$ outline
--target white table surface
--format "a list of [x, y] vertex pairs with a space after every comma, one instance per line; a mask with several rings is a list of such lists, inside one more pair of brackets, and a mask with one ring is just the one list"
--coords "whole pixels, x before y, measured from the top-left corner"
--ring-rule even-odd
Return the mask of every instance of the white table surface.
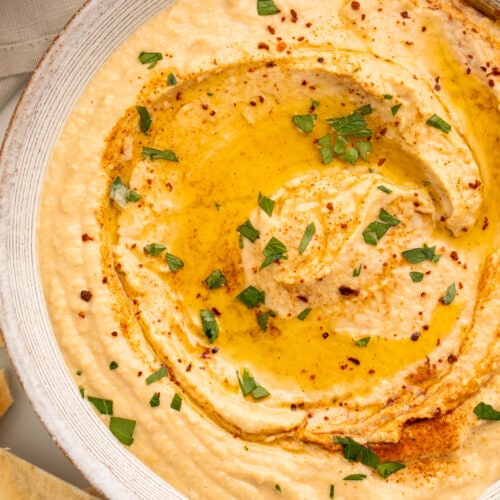
[[[89, 484], [59, 449], [41, 423], [31, 407], [17, 378], [5, 349], [0, 347], [0, 368], [6, 369], [10, 387], [15, 399], [14, 403], [0, 421], [0, 447], [8, 448], [16, 455], [49, 472], [79, 487], [86, 488]], [[3, 140], [11, 116], [21, 93], [21, 88], [0, 111], [0, 145]]]

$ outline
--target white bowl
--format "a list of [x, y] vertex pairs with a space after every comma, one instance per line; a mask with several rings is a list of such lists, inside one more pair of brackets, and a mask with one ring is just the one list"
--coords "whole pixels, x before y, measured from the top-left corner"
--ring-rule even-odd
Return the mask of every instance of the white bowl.
[[170, 4], [173, 0], [89, 0], [59, 35], [38, 66], [27, 86], [15, 112], [4, 142], [0, 156], [0, 320], [10, 357], [32, 406], [58, 445], [93, 485], [109, 498], [184, 498], [124, 448], [102, 424], [89, 405], [84, 402], [64, 362], [52, 330], [40, 282], [37, 252], [37, 223], [42, 184], [52, 148], [73, 106], [92, 77], [107, 58], [135, 29]]

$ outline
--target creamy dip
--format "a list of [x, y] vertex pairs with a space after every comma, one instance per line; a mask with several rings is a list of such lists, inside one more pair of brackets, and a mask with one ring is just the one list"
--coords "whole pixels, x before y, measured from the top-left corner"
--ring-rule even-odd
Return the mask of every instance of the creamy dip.
[[[150, 468], [191, 498], [237, 498], [328, 498], [333, 485], [336, 498], [433, 498], [444, 493], [460, 499], [477, 496], [500, 476], [498, 423], [480, 419], [473, 411], [480, 402], [500, 410], [499, 357], [499, 186], [495, 161], [500, 129], [498, 60], [500, 27], [460, 2], [336, 2], [276, 1], [277, 13], [259, 16], [255, 1], [216, 0], [210, 3], [181, 0], [133, 34], [106, 62], [75, 107], [53, 151], [45, 183], [40, 218], [40, 265], [49, 311], [62, 352], [85, 396], [113, 401], [113, 414], [136, 424], [123, 442]], [[377, 453], [376, 463], [349, 455], [345, 440], [354, 440], [367, 453]], [[397, 469], [387, 477], [377, 463]], [[146, 64], [138, 55], [152, 53]]]

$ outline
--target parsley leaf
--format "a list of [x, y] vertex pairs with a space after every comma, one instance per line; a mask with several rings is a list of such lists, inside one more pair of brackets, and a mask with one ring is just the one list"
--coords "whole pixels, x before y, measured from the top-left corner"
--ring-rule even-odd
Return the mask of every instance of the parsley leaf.
[[221, 270], [215, 270], [205, 279], [205, 283], [206, 283], [209, 289], [213, 289], [218, 288], [222, 286], [227, 283], [227, 281]]
[[361, 263], [358, 267], [353, 270], [352, 276], [355, 277], [359, 277], [361, 273], [362, 268], [362, 264]]
[[455, 283], [452, 283], [447, 289], [447, 290], [444, 296], [440, 299], [442, 304], [447, 305], [451, 304], [455, 298], [456, 296], [456, 288]]
[[177, 84], [177, 79], [173, 73], [169, 73], [169, 74], [167, 77], [167, 85], [169, 86], [173, 86]]
[[416, 248], [404, 251], [401, 254], [405, 260], [413, 264], [417, 264], [422, 262], [428, 260], [434, 263], [438, 262], [441, 256], [439, 254], [435, 254], [435, 246], [429, 247], [425, 243], [422, 248]]
[[362, 480], [366, 478], [368, 476], [364, 474], [352, 474], [342, 478], [345, 480]]
[[317, 143], [319, 147], [322, 160], [323, 164], [327, 164], [333, 161], [333, 155], [332, 151], [331, 138], [330, 134], [328, 134], [318, 139]]
[[302, 115], [294, 115], [292, 118], [292, 122], [301, 130], [306, 133], [309, 133], [313, 131], [317, 117], [317, 114], [306, 114]]
[[124, 444], [129, 446], [134, 442], [133, 436], [134, 428], [135, 430], [136, 421], [128, 419], [117, 417], [111, 417], [109, 426], [110, 430], [116, 438]]
[[346, 136], [370, 137], [372, 135], [372, 131], [367, 126], [366, 120], [360, 112], [356, 110], [351, 114], [344, 117], [330, 118], [326, 120], [336, 131], [339, 135]]
[[172, 399], [170, 406], [170, 408], [176, 411], [180, 411], [181, 409], [182, 404], [182, 400], [181, 396], [177, 393], [175, 393]]
[[426, 122], [426, 124], [434, 127], [438, 129], [447, 134], [451, 131], [452, 128], [451, 125], [434, 113]]
[[243, 395], [245, 398], [248, 394], [252, 395], [254, 399], [261, 399], [271, 394], [255, 380], [250, 374], [246, 368], [244, 368], [242, 374], [241, 379], [238, 371], [236, 372], [239, 385]]
[[141, 52], [139, 55], [139, 61], [143, 64], [149, 64], [148, 69], [152, 69], [155, 65], [156, 67], [157, 62], [163, 59], [163, 55], [161, 53], [157, 52]]
[[387, 194], [391, 194], [393, 191], [385, 186], [384, 185], [380, 185], [376, 188]]
[[202, 325], [202, 329], [205, 335], [209, 340], [212, 344], [218, 336], [219, 332], [219, 328], [213, 311], [201, 309], [200, 312], [200, 316]]
[[258, 197], [258, 203], [259, 205], [269, 217], [271, 217], [274, 209], [275, 203], [275, 201], [263, 195], [259, 192]]
[[251, 220], [247, 220], [241, 225], [237, 228], [237, 231], [243, 236], [252, 242], [252, 243], [256, 241], [256, 239], [260, 238], [260, 232], [256, 229], [255, 228], [250, 221]]
[[402, 105], [402, 103], [398, 103], [390, 108], [391, 110], [392, 115], [395, 116]]
[[366, 161], [368, 153], [371, 153], [373, 149], [372, 147], [372, 143], [368, 141], [363, 141], [359, 142], [356, 142], [355, 144], [359, 151], [360, 156], [361, 155], [362, 159]]
[[334, 493], [335, 491], [333, 483], [332, 485], [331, 483], [329, 493], [329, 497], [330, 499], [334, 499]]
[[363, 337], [363, 338], [356, 340], [353, 339], [354, 346], [355, 345], [359, 347], [367, 347], [370, 341], [371, 337]]
[[174, 162], [179, 162], [176, 156], [172, 150], [164, 150], [164, 151], [157, 149], [143, 146], [142, 151], [143, 157], [149, 157], [151, 161], [155, 161], [157, 159], [162, 159]]
[[305, 309], [300, 312], [297, 316], [298, 319], [302, 321], [304, 321], [307, 317], [311, 311], [311, 309], [310, 307], [306, 307]]
[[405, 468], [405, 465], [401, 463], [397, 462], [384, 462], [386, 463], [382, 463], [377, 466], [377, 470], [382, 477], [385, 478], [397, 471], [402, 469]]
[[265, 257], [264, 261], [260, 267], [262, 269], [277, 261], [281, 259], [289, 259], [285, 254], [287, 253], [287, 249], [285, 245], [279, 240], [273, 236], [266, 245], [263, 251]]
[[164, 377], [168, 376], [168, 370], [166, 366], [162, 366], [157, 370], [149, 375], [146, 379], [145, 381], [147, 385], [149, 385], [159, 380]]
[[259, 290], [253, 286], [249, 286], [239, 294], [236, 298], [243, 303], [249, 308], [253, 308], [260, 304], [265, 302], [265, 292]]
[[118, 368], [119, 367], [118, 363], [114, 362], [116, 361], [111, 361], [109, 365], [109, 369], [112, 370], [114, 370]]
[[88, 396], [87, 398], [89, 402], [91, 402], [97, 409], [101, 414], [108, 415], [113, 415], [113, 401], [111, 400]]
[[257, 314], [257, 321], [260, 327], [262, 332], [266, 332], [267, 330], [268, 324], [269, 314], [270, 313], [266, 312], [261, 314]]
[[140, 200], [141, 196], [137, 193], [127, 187], [119, 176], [116, 176], [112, 184], [110, 189], [109, 198], [122, 208], [124, 208], [128, 202], [136, 202]]
[[416, 282], [420, 282], [422, 281], [424, 277], [424, 273], [418, 272], [410, 272], [409, 274], [412, 281], [416, 283]]
[[173, 272], [175, 272], [179, 270], [184, 267], [184, 262], [178, 257], [172, 254], [167, 252], [165, 257], [170, 270]]
[[158, 407], [160, 404], [160, 394], [159, 392], [155, 392], [151, 398], [149, 402], [150, 406], [153, 407]]
[[257, 11], [258, 15], [263, 16], [271, 15], [275, 14], [279, 12], [279, 10], [276, 6], [273, 0], [257, 0]]
[[314, 223], [310, 223], [306, 228], [300, 243], [299, 248], [299, 254], [303, 254], [310, 242], [315, 233], [315, 227]]
[[496, 421], [500, 420], [500, 411], [495, 410], [491, 405], [480, 402], [474, 407], [473, 411], [477, 418], [483, 420], [489, 420]]
[[146, 107], [142, 106], [137, 106], [136, 108], [139, 114], [140, 118], [140, 127], [141, 131], [145, 134], [149, 131], [152, 121], [152, 120], [148, 111]]
[[144, 252], [147, 254], [154, 255], [152, 256], [157, 256], [163, 252], [166, 248], [164, 245], [157, 243], [153, 243], [146, 245], [144, 248]]
[[379, 221], [375, 221], [367, 226], [367, 228], [363, 231], [362, 235], [364, 240], [367, 244], [373, 245], [377, 245], [378, 241], [386, 234], [390, 227], [395, 227], [401, 222], [382, 208], [379, 213]]

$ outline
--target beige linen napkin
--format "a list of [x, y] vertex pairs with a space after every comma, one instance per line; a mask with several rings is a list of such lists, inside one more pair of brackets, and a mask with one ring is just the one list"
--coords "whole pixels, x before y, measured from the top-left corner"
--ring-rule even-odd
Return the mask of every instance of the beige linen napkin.
[[32, 70], [59, 31], [83, 3], [83, 0], [0, 0], [0, 109]]

